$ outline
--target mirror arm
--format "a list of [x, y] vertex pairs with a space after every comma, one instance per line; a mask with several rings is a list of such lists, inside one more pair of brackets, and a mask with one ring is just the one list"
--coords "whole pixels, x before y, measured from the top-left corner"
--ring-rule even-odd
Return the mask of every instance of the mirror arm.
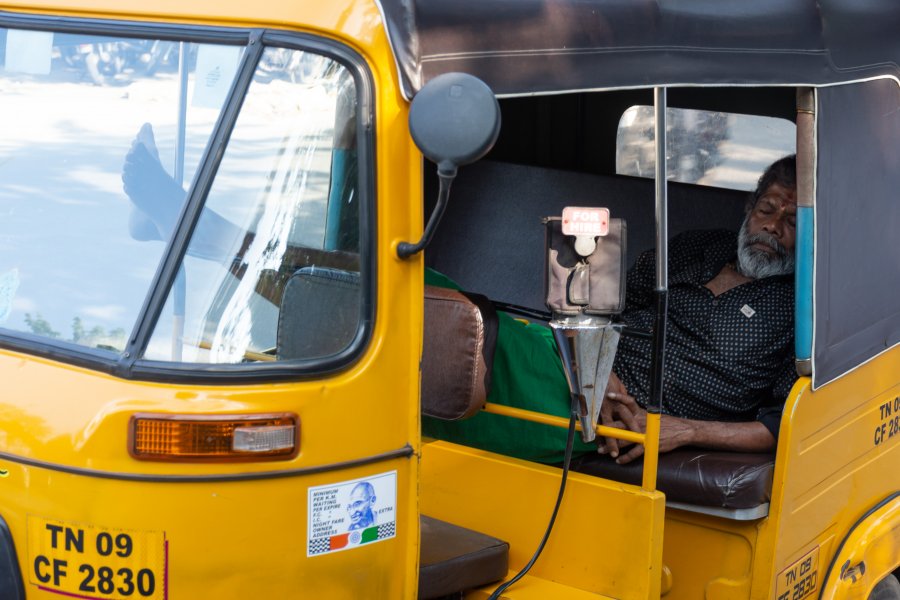
[[415, 244], [408, 242], [400, 242], [397, 247], [398, 258], [405, 259], [411, 257], [424, 249], [430, 242], [445, 211], [448, 201], [451, 184], [456, 175], [456, 168], [453, 164], [448, 166], [443, 164], [438, 166], [439, 190], [437, 204], [426, 226], [421, 239]]

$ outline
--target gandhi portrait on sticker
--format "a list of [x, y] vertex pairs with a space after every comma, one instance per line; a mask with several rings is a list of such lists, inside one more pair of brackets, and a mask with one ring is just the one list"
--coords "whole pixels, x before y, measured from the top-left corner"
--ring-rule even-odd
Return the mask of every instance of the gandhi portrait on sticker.
[[350, 519], [349, 530], [363, 529], [371, 526], [375, 524], [375, 515], [373, 508], [376, 498], [374, 487], [368, 481], [362, 481], [354, 486], [350, 493], [347, 509]]

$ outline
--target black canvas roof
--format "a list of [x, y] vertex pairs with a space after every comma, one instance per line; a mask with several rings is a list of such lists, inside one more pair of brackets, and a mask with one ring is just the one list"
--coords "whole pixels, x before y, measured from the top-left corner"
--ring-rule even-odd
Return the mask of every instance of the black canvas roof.
[[900, 76], [900, 3], [892, 0], [380, 0], [407, 98], [411, 97], [425, 82], [442, 73], [461, 70], [482, 78], [499, 95], [521, 95], [591, 89], [687, 84], [700, 85], [821, 85], [885, 75]]

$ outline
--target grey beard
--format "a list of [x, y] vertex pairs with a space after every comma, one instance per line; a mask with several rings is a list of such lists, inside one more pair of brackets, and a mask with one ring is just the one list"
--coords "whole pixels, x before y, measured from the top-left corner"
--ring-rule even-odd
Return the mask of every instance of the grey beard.
[[[738, 238], [738, 271], [745, 276], [754, 279], [790, 274], [794, 272], [795, 258], [793, 252], [789, 252], [772, 236], [764, 231], [753, 235], [748, 234], [749, 218], [748, 214], [741, 227]], [[758, 242], [764, 243], [775, 250], [775, 254], [771, 254], [751, 247]]]

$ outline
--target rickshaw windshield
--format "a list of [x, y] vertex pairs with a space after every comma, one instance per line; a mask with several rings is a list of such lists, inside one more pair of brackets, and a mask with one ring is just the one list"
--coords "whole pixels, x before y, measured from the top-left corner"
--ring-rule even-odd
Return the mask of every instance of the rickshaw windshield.
[[[148, 359], [208, 363], [266, 362], [282, 358], [323, 358], [347, 348], [356, 336], [360, 318], [359, 202], [356, 143], [356, 93], [354, 81], [345, 67], [331, 59], [297, 51], [268, 48], [260, 61], [172, 291], [144, 356]], [[282, 314], [285, 289], [300, 290], [305, 315]], [[333, 281], [342, 291], [338, 296], [304, 291], [321, 286], [323, 281]]]
[[[81, 35], [47, 31], [0, 29], [0, 200], [0, 326], [9, 334], [26, 333], [122, 356], [182, 212], [191, 181], [195, 177], [238, 72], [244, 46]], [[212, 362], [239, 362], [274, 348], [281, 290], [294, 271], [312, 264], [309, 252], [341, 257], [336, 265], [358, 277], [358, 198], [356, 194], [355, 119], [356, 95], [353, 80], [337, 61], [317, 53], [269, 47], [263, 53], [165, 311], [159, 318], [145, 356], [152, 359]]]

